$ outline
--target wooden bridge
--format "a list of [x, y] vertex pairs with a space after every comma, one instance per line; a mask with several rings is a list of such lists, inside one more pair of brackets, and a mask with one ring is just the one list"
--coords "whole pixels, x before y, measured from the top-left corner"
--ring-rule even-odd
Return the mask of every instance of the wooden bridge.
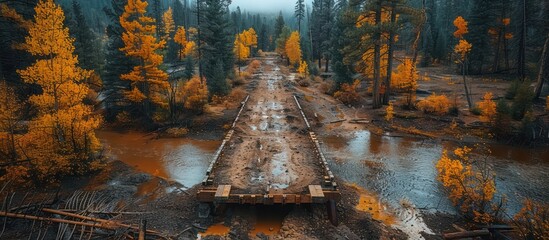
[[206, 175], [202, 183], [202, 187], [197, 194], [197, 198], [199, 202], [209, 204], [210, 208], [215, 208], [221, 205], [228, 204], [270, 205], [279, 204], [326, 204], [328, 209], [328, 215], [332, 224], [337, 225], [336, 206], [337, 201], [339, 201], [341, 196], [333, 174], [328, 165], [326, 158], [321, 150], [316, 134], [312, 130], [310, 124], [297, 98], [294, 94], [293, 99], [305, 124], [308, 134], [309, 143], [313, 146], [315, 159], [306, 159], [314, 162], [321, 173], [322, 178], [317, 180], [319, 184], [309, 185], [305, 191], [295, 192], [286, 192], [285, 189], [279, 189], [268, 187], [263, 191], [255, 192], [239, 191], [235, 191], [232, 185], [226, 184], [215, 185], [216, 170], [219, 168], [227, 146], [235, 134], [235, 129], [243, 112], [249, 102], [250, 96], [248, 95], [241, 104], [240, 109], [235, 119], [220, 146], [215, 153], [207, 170]]

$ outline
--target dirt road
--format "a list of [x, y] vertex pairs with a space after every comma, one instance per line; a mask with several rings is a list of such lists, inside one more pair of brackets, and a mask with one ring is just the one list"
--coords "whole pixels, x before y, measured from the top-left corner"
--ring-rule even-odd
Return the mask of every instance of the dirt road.
[[308, 138], [305, 122], [301, 117], [297, 106], [293, 98], [293, 92], [289, 88], [289, 82], [282, 73], [274, 58], [262, 58], [262, 71], [255, 75], [251, 85], [257, 86], [249, 92], [250, 98], [238, 122], [233, 136], [219, 162], [214, 180], [218, 184], [225, 184], [232, 185], [234, 191], [241, 193], [260, 193], [269, 189], [280, 189], [285, 192], [294, 193], [304, 192], [309, 184], [319, 184], [322, 175], [320, 166], [315, 165], [316, 160], [312, 144]]

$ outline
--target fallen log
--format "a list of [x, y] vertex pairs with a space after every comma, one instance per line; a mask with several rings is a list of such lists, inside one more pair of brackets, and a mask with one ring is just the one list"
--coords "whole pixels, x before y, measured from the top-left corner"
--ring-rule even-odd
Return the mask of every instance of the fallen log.
[[481, 230], [477, 230], [460, 232], [450, 233], [443, 234], [443, 238], [446, 239], [458, 239], [474, 237], [479, 237], [488, 236], [491, 234], [490, 233], [487, 229], [483, 229]]
[[[139, 231], [139, 227], [134, 226], [126, 224], [116, 222], [109, 220], [97, 218], [90, 217], [72, 213], [65, 212], [53, 209], [43, 208], [42, 211], [50, 213], [62, 215], [66, 216], [80, 219], [90, 221], [98, 222], [110, 225], [116, 226], [119, 228], [126, 228], [135, 230]], [[157, 234], [161, 234], [159, 233], [151, 230], [147, 230], [147, 233]]]
[[343, 122], [347, 120], [345, 119], [339, 119], [341, 120], [336, 120], [329, 122], [330, 124]]

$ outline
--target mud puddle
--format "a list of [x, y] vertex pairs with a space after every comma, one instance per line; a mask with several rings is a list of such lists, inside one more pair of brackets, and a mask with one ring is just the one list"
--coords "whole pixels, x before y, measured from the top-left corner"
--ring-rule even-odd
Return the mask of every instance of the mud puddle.
[[[259, 235], [263, 234], [268, 236], [275, 235], [279, 232], [282, 227], [284, 219], [292, 209], [291, 207], [278, 205], [272, 206], [256, 206], [252, 207], [246, 206], [239, 206], [235, 205], [228, 208], [224, 214], [217, 217], [224, 219], [239, 219], [249, 223], [250, 230], [248, 233], [249, 237], [253, 239], [259, 234]], [[230, 233], [231, 229], [225, 222], [217, 222], [206, 229], [206, 231], [199, 233], [201, 237], [208, 236], [225, 236]]]
[[[142, 133], [132, 132], [123, 133], [108, 131], [100, 131], [96, 134], [105, 147], [107, 156], [117, 159], [144, 172], [160, 177], [176, 181], [181, 184], [187, 189], [199, 183], [203, 178], [211, 157], [219, 145], [220, 141], [202, 140], [198, 140], [183, 138], [177, 138], [155, 139], [151, 136]], [[149, 186], [142, 186], [141, 188], [150, 190], [154, 183]]]

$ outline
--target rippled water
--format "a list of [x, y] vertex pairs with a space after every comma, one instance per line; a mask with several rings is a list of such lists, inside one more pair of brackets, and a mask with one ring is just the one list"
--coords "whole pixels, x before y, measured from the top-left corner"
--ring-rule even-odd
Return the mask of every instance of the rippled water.
[[[383, 201], [387, 201], [393, 208], [399, 208], [400, 202], [405, 199], [422, 209], [435, 210], [453, 213], [454, 209], [436, 180], [436, 172], [435, 165], [442, 153], [443, 149], [453, 150], [457, 145], [448, 142], [440, 143], [430, 140], [422, 140], [373, 135], [367, 130], [355, 132], [349, 139], [339, 136], [323, 136], [324, 149], [331, 160], [331, 170], [338, 176], [348, 182], [355, 183], [364, 188], [377, 192]], [[529, 197], [539, 201], [547, 201], [549, 197], [549, 149], [545, 148], [530, 149], [532, 148], [497, 145], [487, 145], [492, 152], [491, 157], [488, 161], [496, 174], [496, 185], [498, 192], [498, 197], [504, 194], [508, 200], [508, 213], [515, 214], [520, 208], [525, 197]]]

